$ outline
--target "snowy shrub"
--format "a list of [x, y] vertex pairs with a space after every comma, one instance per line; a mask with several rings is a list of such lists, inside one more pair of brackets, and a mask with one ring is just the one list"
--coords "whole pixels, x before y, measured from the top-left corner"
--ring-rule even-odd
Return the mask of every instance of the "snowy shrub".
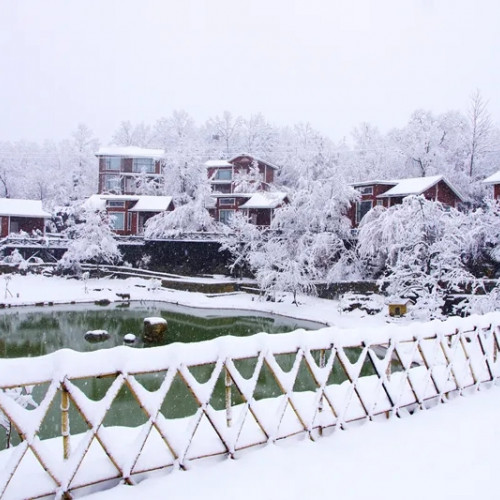
[[28, 266], [28, 262], [24, 259], [20, 253], [17, 248], [10, 254], [2, 259], [2, 263], [17, 267], [21, 270], [26, 270]]
[[80, 274], [82, 262], [89, 262], [94, 263], [98, 266], [101, 264], [111, 264], [119, 262], [121, 255], [107, 216], [105, 212], [90, 210], [85, 211], [85, 222], [73, 225], [65, 233], [70, 239], [67, 250], [61, 259], [58, 264], [61, 269]]
[[186, 204], [176, 207], [173, 211], [163, 212], [150, 218], [145, 224], [144, 236], [149, 239], [162, 238], [175, 238], [194, 233], [212, 233], [221, 231], [224, 227], [213, 219], [205, 207], [206, 195], [205, 186], [201, 186], [196, 195], [196, 197], [190, 200]]

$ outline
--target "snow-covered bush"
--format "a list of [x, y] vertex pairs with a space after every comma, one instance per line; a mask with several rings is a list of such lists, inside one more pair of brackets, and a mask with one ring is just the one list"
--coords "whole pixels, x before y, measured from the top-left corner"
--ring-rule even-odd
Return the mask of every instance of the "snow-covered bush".
[[66, 234], [70, 239], [67, 250], [57, 265], [62, 269], [78, 273], [82, 272], [80, 264], [84, 262], [95, 263], [97, 267], [101, 264], [110, 264], [119, 262], [121, 258], [121, 254], [114, 236], [107, 214], [103, 211], [97, 211], [90, 209], [84, 212], [85, 221], [81, 223], [75, 224], [66, 230]]
[[212, 218], [205, 206], [206, 200], [206, 193], [203, 185], [198, 191], [196, 197], [192, 199], [185, 204], [177, 207], [173, 211], [163, 212], [150, 218], [145, 224], [144, 236], [149, 239], [162, 238], [175, 238], [194, 233], [212, 233], [221, 231], [224, 227]]

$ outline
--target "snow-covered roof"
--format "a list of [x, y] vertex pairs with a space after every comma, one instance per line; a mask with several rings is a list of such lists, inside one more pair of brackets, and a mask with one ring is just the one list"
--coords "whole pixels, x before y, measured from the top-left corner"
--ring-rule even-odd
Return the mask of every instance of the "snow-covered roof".
[[96, 154], [96, 156], [118, 156], [128, 158], [148, 158], [159, 159], [163, 157], [166, 152], [162, 149], [150, 149], [142, 148], [134, 146], [126, 146], [120, 147], [111, 146], [107, 147], [101, 147]]
[[51, 216], [48, 212], [44, 211], [40, 200], [32, 200], [20, 199], [2, 198], [0, 201], [0, 216], [14, 216], [21, 217], [44, 218], [50, 218]]
[[106, 203], [108, 200], [117, 201], [135, 201], [140, 197], [133, 195], [108, 195], [94, 194], [89, 197], [84, 203], [84, 207], [87, 209], [100, 210], [104, 210], [106, 207]]
[[133, 212], [159, 212], [167, 210], [172, 200], [172, 196], [160, 196], [138, 195], [104, 195], [97, 194], [89, 196], [84, 205], [87, 209], [101, 210], [105, 210], [107, 201], [133, 201], [137, 203], [128, 211]]
[[172, 202], [172, 196], [140, 196], [136, 204], [128, 211], [133, 212], [157, 212], [166, 211], [169, 207]]
[[396, 185], [384, 193], [378, 196], [378, 198], [397, 197], [402, 197], [412, 195], [420, 195], [441, 181], [444, 181], [457, 197], [463, 200], [462, 195], [441, 175], [436, 176], [412, 178], [395, 180]]
[[232, 167], [233, 165], [227, 161], [225, 160], [209, 160], [205, 162], [205, 166], [208, 168], [221, 167]]
[[228, 167], [234, 167], [233, 162], [237, 159], [241, 157], [248, 157], [254, 160], [265, 164], [271, 168], [276, 169], [280, 169], [276, 165], [272, 164], [265, 160], [263, 160], [247, 153], [241, 153], [228, 160], [209, 160], [204, 163], [207, 168]]
[[282, 204], [286, 197], [287, 197], [287, 193], [281, 192], [260, 192], [258, 193], [253, 193], [250, 199], [240, 206], [240, 208], [245, 209], [272, 209], [277, 207]]
[[485, 179], [483, 181], [484, 184], [496, 184], [500, 183], [500, 170]]
[[397, 184], [398, 182], [399, 181], [387, 180], [372, 180], [368, 181], [363, 181], [349, 184], [351, 185], [349, 186], [356, 187], [368, 186], [377, 185], [389, 185], [393, 186]]
[[277, 170], [280, 168], [279, 167], [267, 161], [248, 153], [240, 153], [229, 160], [230, 163], [234, 162], [237, 159], [241, 157], [249, 157], [256, 161], [263, 163], [272, 168]]

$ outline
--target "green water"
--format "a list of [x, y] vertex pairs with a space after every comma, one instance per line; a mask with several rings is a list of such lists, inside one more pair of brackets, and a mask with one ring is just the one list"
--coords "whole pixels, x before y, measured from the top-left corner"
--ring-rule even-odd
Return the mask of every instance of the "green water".
[[[289, 332], [298, 328], [316, 329], [322, 326], [316, 323], [268, 315], [250, 314], [246, 315], [232, 311], [219, 311], [194, 309], [162, 303], [134, 303], [128, 304], [111, 304], [107, 306], [98, 306], [89, 304], [5, 309], [0, 311], [0, 357], [8, 358], [41, 356], [63, 348], [68, 348], [82, 352], [92, 351], [124, 344], [123, 338], [126, 333], [133, 333], [137, 338], [134, 347], [148, 347], [176, 342], [193, 342], [207, 340], [226, 335], [245, 336], [260, 332], [275, 333]], [[143, 320], [147, 317], [161, 317], [167, 320], [168, 329], [162, 343], [145, 345], [142, 341]], [[107, 330], [111, 337], [104, 342], [92, 343], [87, 341], [84, 336], [87, 331], [102, 329]]]

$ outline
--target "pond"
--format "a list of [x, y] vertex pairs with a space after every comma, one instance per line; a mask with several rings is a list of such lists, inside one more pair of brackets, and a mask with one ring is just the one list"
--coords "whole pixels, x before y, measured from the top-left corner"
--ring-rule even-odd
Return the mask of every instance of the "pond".
[[[115, 303], [105, 306], [90, 304], [77, 304], [53, 306], [15, 308], [0, 310], [0, 357], [9, 358], [38, 356], [47, 354], [63, 348], [68, 348], [82, 352], [92, 351], [124, 344], [124, 336], [130, 332], [137, 336], [133, 347], [145, 347], [168, 344], [175, 342], [193, 342], [211, 339], [225, 335], [246, 336], [259, 332], [276, 333], [284, 333], [300, 328], [309, 330], [321, 328], [322, 324], [276, 316], [227, 310], [211, 310], [190, 308], [158, 302], [133, 302], [129, 303]], [[168, 328], [163, 342], [154, 344], [149, 343], [145, 345], [142, 339], [143, 322], [145, 317], [160, 317], [167, 320]], [[106, 330], [110, 335], [108, 339], [102, 342], [90, 342], [85, 339], [85, 332], [93, 330]]]

